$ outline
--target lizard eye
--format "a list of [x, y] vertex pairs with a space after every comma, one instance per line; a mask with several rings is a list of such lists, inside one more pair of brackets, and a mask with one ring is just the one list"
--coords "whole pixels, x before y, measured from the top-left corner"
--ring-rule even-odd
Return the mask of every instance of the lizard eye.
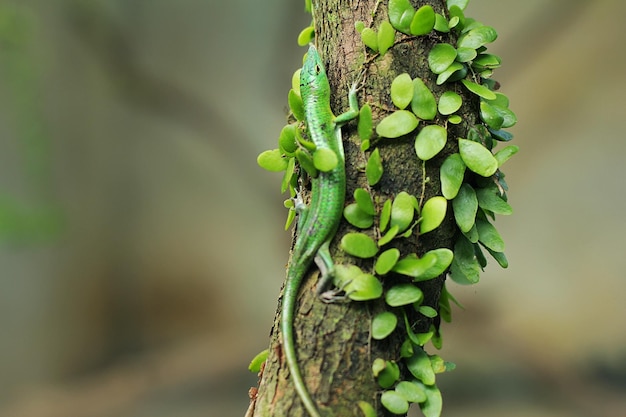
[[316, 74], [318, 74], [322, 72], [321, 66], [318, 64], [316, 64], [315, 69]]

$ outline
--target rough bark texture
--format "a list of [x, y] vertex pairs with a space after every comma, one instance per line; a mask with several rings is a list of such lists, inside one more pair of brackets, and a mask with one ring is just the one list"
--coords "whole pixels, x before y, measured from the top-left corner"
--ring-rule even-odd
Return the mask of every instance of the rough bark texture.
[[[378, 357], [398, 361], [400, 345], [404, 340], [404, 332], [398, 331], [381, 342], [370, 339], [370, 323], [373, 315], [388, 308], [383, 301], [324, 304], [315, 296], [315, 284], [319, 273], [313, 265], [301, 291], [295, 321], [295, 334], [300, 365], [307, 385], [323, 416], [345, 416], [360, 415], [356, 403], [363, 400], [376, 405], [378, 416], [388, 415], [378, 402], [380, 389], [372, 375], [372, 360]], [[366, 101], [372, 104], [375, 124], [394, 108], [389, 95], [390, 82], [398, 75], [407, 71], [413, 78], [421, 77], [438, 97], [444, 88], [435, 84], [436, 77], [428, 68], [427, 55], [434, 44], [449, 41], [446, 35], [410, 37], [397, 33], [395, 46], [383, 57], [370, 60], [365, 64], [364, 46], [354, 27], [354, 21], [363, 21], [368, 26], [375, 28], [387, 17], [387, 1], [377, 5], [376, 0], [321, 0], [314, 2], [314, 17], [316, 24], [316, 42], [323, 56], [333, 93], [332, 107], [337, 115], [347, 108], [347, 89], [364, 65], [368, 69], [365, 87], [359, 93], [360, 106]], [[371, 191], [380, 208], [385, 199], [403, 191], [425, 199], [440, 194], [439, 168], [444, 159], [457, 150], [456, 141], [450, 139], [442, 152], [424, 165], [416, 158], [413, 134], [399, 139], [383, 139], [376, 144], [383, 159], [384, 177]], [[272, 330], [270, 354], [261, 378], [254, 416], [307, 416], [292, 384], [282, 350], [279, 332], [279, 307]], [[367, 186], [364, 169], [367, 156], [360, 150], [354, 122], [342, 129], [346, 156], [347, 185], [346, 204], [351, 203], [355, 188]], [[403, 255], [413, 252], [420, 254], [436, 248], [453, 248], [455, 229], [450, 209], [445, 221], [437, 230], [420, 237], [416, 232], [410, 239], [399, 239], [395, 245]], [[448, 126], [449, 138], [465, 137], [467, 129], [476, 118], [476, 100], [459, 88], [447, 85], [446, 89], [454, 88], [464, 98], [463, 108], [458, 112], [465, 120], [460, 126]], [[437, 309], [444, 276], [421, 284], [425, 298], [423, 304]], [[344, 220], [331, 247], [336, 263], [342, 263], [343, 253], [337, 248], [340, 237], [352, 229]], [[427, 332], [433, 320], [415, 314], [413, 329], [418, 332]], [[446, 14], [444, 0], [432, 1], [411, 1], [416, 8], [428, 3], [439, 13]], [[384, 284], [386, 288], [407, 278], [400, 276], [386, 276]], [[361, 262], [363, 269], [371, 267], [371, 263]], [[344, 262], [356, 262], [351, 257]], [[442, 126], [444, 120], [436, 120]]]

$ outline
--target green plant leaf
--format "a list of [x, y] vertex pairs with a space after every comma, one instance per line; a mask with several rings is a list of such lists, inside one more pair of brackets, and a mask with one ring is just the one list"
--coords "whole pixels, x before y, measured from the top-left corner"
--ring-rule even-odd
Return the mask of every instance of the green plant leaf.
[[421, 386], [418, 385], [411, 381], [400, 381], [395, 388], [395, 391], [401, 395], [408, 401], [412, 403], [417, 403], [426, 401], [427, 398], [425, 393]]
[[335, 264], [335, 272], [333, 278], [333, 284], [338, 288], [344, 288], [348, 284], [355, 280], [360, 276], [365, 274], [357, 265]]
[[301, 68], [300, 68], [296, 70], [292, 76], [292, 81], [291, 79], [292, 87], [292, 88], [296, 94], [300, 96], [301, 95], [300, 88], [300, 80]]
[[409, 409], [409, 404], [407, 400], [400, 394], [392, 390], [383, 392], [380, 399], [381, 403], [387, 410], [393, 414], [399, 415], [403, 415], [407, 413]]
[[409, 0], [389, 0], [388, 11], [390, 22], [395, 29], [406, 34], [410, 34], [410, 27], [415, 11]]
[[474, 225], [478, 206], [478, 201], [474, 190], [469, 184], [465, 183], [460, 188], [457, 196], [452, 201], [452, 203], [455, 220], [461, 231], [465, 233], [469, 232]]
[[435, 384], [436, 377], [429, 357], [423, 349], [415, 349], [414, 355], [406, 361], [407, 367], [411, 374], [425, 385], [430, 386]]
[[456, 49], [451, 45], [447, 43], [441, 43], [434, 46], [429, 53], [428, 58], [429, 67], [433, 73], [440, 74], [450, 67], [451, 64], [455, 61], [457, 54]]
[[477, 49], [488, 43], [495, 41], [497, 37], [497, 33], [493, 27], [487, 26], [478, 26], [462, 35], [459, 39], [457, 43], [458, 47]]
[[396, 307], [421, 302], [423, 299], [423, 292], [419, 288], [412, 284], [399, 284], [390, 288], [385, 295], [385, 300], [388, 305], [392, 307]]
[[371, 404], [364, 401], [358, 401], [357, 404], [363, 415], [363, 417], [377, 417], [377, 415], [376, 411], [372, 405]]
[[356, 33], [360, 33], [364, 30], [365, 26], [365, 23], [362, 21], [356, 21], [354, 25], [355, 29], [358, 32]]
[[438, 154], [445, 146], [447, 139], [447, 131], [444, 127], [437, 125], [429, 125], [422, 128], [418, 134], [415, 141], [415, 150], [418, 158], [424, 161], [429, 160]]
[[434, 308], [427, 306], [420, 306], [418, 311], [423, 315], [429, 318], [433, 318], [437, 316], [437, 312]]
[[450, 30], [447, 19], [442, 15], [436, 12], [435, 16], [435, 20], [434, 29], [439, 32], [444, 33], [448, 33]]
[[466, 76], [467, 72], [467, 67], [463, 64], [458, 62], [454, 62], [444, 71], [438, 75], [436, 82], [437, 85], [441, 85], [447, 81], [455, 81], [461, 79]]
[[318, 148], [313, 155], [313, 162], [316, 169], [323, 172], [328, 172], [336, 168], [339, 162], [337, 155], [333, 150], [326, 148]]
[[304, 106], [300, 95], [296, 93], [293, 89], [290, 89], [288, 96], [288, 105], [297, 121], [302, 121], [305, 119], [304, 110]]
[[378, 135], [387, 138], [396, 138], [407, 134], [413, 131], [418, 125], [418, 120], [414, 114], [406, 110], [398, 110], [387, 116], [376, 126], [376, 131]]
[[482, 53], [477, 56], [477, 58], [473, 60], [472, 65], [475, 69], [479, 70], [486, 69], [493, 69], [498, 68], [501, 64], [501, 59], [497, 55]]
[[419, 275], [416, 281], [422, 281], [431, 279], [439, 276], [444, 273], [451, 263], [453, 259], [453, 253], [450, 249], [444, 248], [440, 248], [429, 251], [423, 255], [422, 259], [429, 257], [434, 256], [436, 260], [434, 264], [419, 274]]
[[318, 174], [317, 167], [316, 169], [313, 161], [313, 157], [307, 152], [299, 148], [295, 151], [295, 156], [299, 163], [301, 168], [303, 168], [307, 173], [307, 174], [313, 178], [316, 178]]
[[376, 185], [380, 180], [383, 174], [383, 169], [382, 160], [380, 156], [379, 150], [377, 147], [371, 154], [367, 161], [366, 170], [366, 175], [369, 185], [372, 186]]
[[366, 190], [362, 188], [357, 188], [353, 194], [355, 200], [361, 210], [366, 213], [372, 216], [376, 214], [375, 208], [370, 193]]
[[362, 229], [366, 229], [371, 227], [374, 223], [374, 216], [364, 212], [361, 210], [357, 203], [353, 203], [348, 205], [344, 208], [343, 214], [347, 221], [352, 225], [358, 228]]
[[446, 158], [446, 159], [441, 166], [440, 171], [440, 176], [442, 193], [445, 198], [449, 200], [455, 198], [463, 182], [466, 167], [459, 153], [454, 153]]
[[425, 202], [420, 214], [421, 215], [420, 232], [422, 234], [426, 233], [435, 229], [440, 225], [445, 217], [447, 206], [447, 200], [441, 196], [435, 196]]
[[284, 126], [280, 133], [278, 142], [279, 144], [279, 149], [284, 153], [290, 156], [292, 156], [297, 148], [296, 136], [296, 132], [297, 126], [294, 124], [289, 124]]
[[359, 138], [363, 141], [370, 140], [372, 136], [373, 132], [373, 128], [372, 113], [371, 107], [367, 103], [361, 107], [359, 114], [357, 129]]
[[480, 115], [482, 120], [493, 130], [497, 130], [503, 127], [504, 118], [498, 110], [485, 101], [481, 100], [480, 105]]
[[377, 43], [378, 45], [378, 50], [381, 56], [385, 54], [390, 47], [394, 44], [396, 31], [389, 22], [385, 20], [381, 22], [378, 31]]
[[412, 112], [418, 117], [423, 120], [430, 120], [434, 119], [437, 113], [437, 105], [436, 100], [433, 94], [430, 90], [420, 78], [413, 79], [414, 94], [411, 103]]
[[363, 233], [348, 233], [342, 237], [340, 246], [346, 253], [359, 258], [370, 258], [376, 255], [378, 248], [374, 240], [369, 236]]
[[[376, 375], [378, 384], [383, 388], [389, 388], [395, 384], [398, 380], [400, 376], [400, 371], [398, 366], [395, 362], [389, 361], [384, 361], [384, 366]], [[376, 358], [375, 362], [379, 360]]]
[[461, 80], [461, 82], [469, 91], [479, 96], [488, 100], [495, 100], [497, 96], [495, 92], [492, 91], [487, 87], [465, 79]]
[[449, 115], [459, 110], [462, 104], [462, 100], [461, 96], [456, 93], [452, 91], [445, 91], [441, 96], [439, 100], [438, 109], [439, 113], [443, 115]]
[[274, 172], [278, 172], [286, 170], [288, 165], [288, 158], [284, 158], [280, 150], [278, 149], [274, 149], [265, 151], [258, 155], [257, 160], [257, 164], [262, 168], [269, 171]]
[[498, 166], [501, 167], [508, 159], [519, 151], [519, 147], [515, 145], [509, 145], [497, 152], [494, 156], [498, 162]]
[[435, 23], [435, 13], [433, 9], [430, 5], [424, 5], [417, 10], [412, 19], [410, 26], [410, 33], [417, 36], [421, 35], [425, 35], [429, 33], [433, 30]]
[[395, 314], [391, 312], [387, 311], [379, 314], [375, 316], [372, 320], [372, 338], [376, 340], [381, 340], [385, 338], [391, 334], [395, 329], [397, 325], [398, 320]]
[[510, 205], [498, 195], [495, 187], [488, 188], [476, 189], [476, 196], [478, 201], [478, 205], [484, 210], [487, 210], [496, 214], [505, 215], [510, 215], [513, 211]]
[[373, 29], [369, 28], [364, 28], [360, 35], [361, 35], [361, 39], [365, 45], [374, 51], [378, 53], [378, 34]]
[[477, 217], [476, 221], [476, 225], [479, 237], [479, 241], [488, 248], [496, 252], [504, 252], [505, 247], [504, 242], [497, 230], [493, 225], [486, 220]]
[[423, 281], [422, 276], [433, 267], [437, 264], [437, 256], [434, 254], [425, 254], [422, 258], [418, 258], [416, 254], [410, 254], [396, 263], [392, 269], [394, 272], [414, 278], [415, 281]]
[[465, 139], [459, 138], [459, 152], [464, 163], [470, 170], [484, 177], [490, 177], [495, 173], [498, 167], [498, 163], [492, 153], [480, 143]]
[[425, 417], [440, 417], [442, 411], [442, 407], [443, 403], [442, 396], [439, 390], [436, 385], [429, 386], [425, 385], [423, 388], [425, 392], [427, 397], [426, 401], [419, 403], [420, 408]]
[[451, 265], [450, 276], [452, 280], [461, 285], [469, 285], [477, 283], [479, 281], [480, 271], [480, 266], [476, 259], [473, 244], [465, 238], [461, 237], [456, 240], [454, 251], [454, 258]]
[[464, 48], [457, 48], [457, 56], [456, 61], [464, 63], [469, 62], [476, 58], [477, 57], [477, 53], [475, 49], [466, 47]]
[[390, 227], [386, 234], [381, 237], [378, 242], [378, 246], [381, 247], [385, 245], [395, 238], [397, 235], [399, 231], [399, 227], [397, 225], [393, 225], [395, 226]]
[[400, 251], [395, 248], [391, 248], [381, 253], [378, 257], [374, 266], [375, 273], [379, 275], [384, 275], [391, 271], [398, 261], [400, 255]]
[[391, 199], [387, 199], [383, 205], [383, 207], [381, 211], [379, 222], [379, 228], [382, 233], [386, 230], [389, 223], [391, 217], [392, 201]]
[[390, 92], [392, 101], [396, 107], [400, 109], [404, 109], [410, 104], [413, 97], [414, 92], [414, 88], [412, 80], [408, 73], [402, 73], [395, 78], [392, 82]]
[[452, 6], [456, 6], [458, 7], [462, 10], [465, 10], [469, 2], [469, 0], [447, 0], [446, 5], [447, 3], [447, 7], [449, 10]]
[[498, 263], [502, 268], [508, 268], [508, 261], [504, 253], [500, 252], [495, 252], [488, 248], [486, 248], [487, 250], [490, 254]]
[[414, 218], [415, 210], [413, 203], [413, 197], [402, 190], [393, 200], [391, 212], [391, 226], [398, 226], [398, 232], [401, 232], [407, 229], [411, 224]]
[[269, 350], [265, 349], [255, 356], [251, 361], [247, 369], [251, 372], [256, 373], [260, 372], [261, 367], [264, 362], [266, 361], [269, 354]]
[[351, 300], [358, 301], [365, 301], [380, 298], [383, 292], [383, 287], [379, 280], [372, 274], [363, 273], [355, 277], [343, 287], [343, 289]]
[[301, 46], [305, 46], [312, 42], [315, 36], [315, 32], [314, 27], [310, 26], [308, 26], [302, 30], [298, 36], [297, 41], [298, 45]]
[[463, 120], [460, 115], [454, 114], [448, 118], [448, 122], [451, 124], [457, 125], [461, 123]]
[[295, 171], [295, 164], [296, 158], [288, 158], [287, 167], [283, 175], [283, 178], [281, 184], [281, 193], [285, 192], [289, 189], [292, 197], [295, 196], [294, 188], [296, 185], [296, 176], [294, 175]]

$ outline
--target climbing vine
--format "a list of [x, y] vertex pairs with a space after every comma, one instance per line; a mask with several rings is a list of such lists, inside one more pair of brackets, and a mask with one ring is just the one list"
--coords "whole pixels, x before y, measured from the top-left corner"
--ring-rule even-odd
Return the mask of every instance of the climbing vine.
[[[354, 190], [351, 202], [344, 207], [344, 218], [354, 228], [338, 238], [340, 249], [355, 261], [336, 265], [334, 285], [353, 301], [383, 300], [388, 308], [374, 315], [371, 325], [371, 339], [380, 342], [396, 332], [404, 332], [404, 340], [398, 357], [373, 358], [371, 370], [381, 388], [380, 402], [391, 414], [406, 414], [411, 403], [417, 403], [426, 417], [436, 417], [441, 414], [442, 398], [436, 383], [436, 374], [453, 369], [455, 365], [424, 349], [428, 341], [438, 350], [442, 345], [441, 332], [432, 319], [451, 321], [451, 303], [457, 303], [444, 284], [437, 308], [422, 304], [424, 296], [420, 283], [446, 275], [459, 285], [475, 284], [487, 263], [486, 252], [503, 268], [508, 267], [503, 240], [493, 223], [497, 215], [509, 215], [513, 211], [507, 200], [508, 188], [500, 167], [519, 150], [516, 145], [497, 146], [513, 139], [507, 129], [517, 122], [506, 96], [498, 91], [499, 85], [491, 76], [501, 63], [500, 57], [488, 52], [487, 45], [498, 38], [495, 29], [464, 15], [469, 0], [448, 0], [445, 13], [437, 13], [429, 4], [415, 9], [408, 0], [391, 0], [378, 3], [372, 15], [387, 6], [384, 19], [375, 28], [357, 21], [355, 27], [363, 43], [362, 77], [367, 79], [369, 66], [399, 45], [425, 36], [437, 40], [427, 55], [427, 65], [440, 89], [436, 92], [428, 88], [428, 81], [405, 72], [394, 78], [389, 86], [390, 105], [362, 100], [356, 131], [366, 163], [363, 167], [368, 184]], [[285, 229], [289, 228], [296, 214], [293, 201], [300, 181], [336, 165], [335, 153], [317, 152], [313, 143], [308, 140], [297, 70], [294, 74], [288, 97], [290, 111], [287, 124], [279, 134], [278, 148], [260, 153], [257, 163], [265, 169], [283, 173], [281, 192], [290, 194], [284, 206], [289, 209]], [[414, 138], [415, 157], [421, 169], [422, 190], [415, 195], [402, 191], [391, 197], [382, 197], [373, 193], [386, 170], [378, 145], [409, 136]], [[395, 242], [436, 231], [451, 211], [456, 228], [454, 245], [421, 253], [402, 254]], [[426, 162], [442, 154], [445, 158], [439, 169], [440, 194], [426, 199]], [[465, 120], [459, 112], [468, 93], [479, 113], [477, 120]], [[298, 43], [304, 46], [315, 39], [315, 26], [313, 22], [298, 35]], [[416, 316], [433, 323], [425, 333], [415, 333], [411, 318]], [[375, 408], [366, 401], [357, 404], [365, 416], [375, 416]], [[464, 126], [466, 137], [458, 137], [451, 126]], [[260, 355], [250, 368], [257, 370], [265, 357]], [[444, 42], [440, 35], [450, 33], [454, 41]], [[409, 378], [402, 378], [401, 368], [408, 370]], [[375, 123], [372, 109], [382, 116]], [[306, 1], [307, 10], [311, 12], [311, 3]], [[402, 279], [387, 280], [392, 275]]]

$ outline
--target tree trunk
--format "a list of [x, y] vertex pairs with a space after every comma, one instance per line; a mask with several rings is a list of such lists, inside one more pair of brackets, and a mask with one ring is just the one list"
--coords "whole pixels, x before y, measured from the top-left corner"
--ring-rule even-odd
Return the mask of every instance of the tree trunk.
[[[362, 400], [374, 405], [379, 416], [389, 415], [380, 404], [380, 388], [371, 371], [375, 357], [399, 362], [401, 344], [406, 338], [406, 332], [398, 331], [381, 341], [373, 340], [370, 335], [371, 320], [375, 314], [389, 309], [382, 298], [374, 301], [325, 304], [316, 298], [315, 287], [319, 272], [312, 266], [300, 292], [294, 327], [299, 361], [305, 381], [323, 416], [346, 416], [361, 415], [356, 404]], [[323, 58], [333, 93], [331, 104], [335, 115], [347, 110], [347, 89], [362, 69], [366, 68], [366, 81], [359, 93], [359, 105], [371, 103], [375, 125], [393, 108], [389, 91], [392, 79], [407, 71], [412, 78], [420, 77], [437, 97], [451, 86], [436, 86], [436, 77], [428, 67], [427, 56], [434, 43], [453, 42], [447, 37], [455, 35], [435, 32], [428, 36], [410, 37], [397, 32], [395, 45], [382, 57], [367, 52], [355, 27], [355, 21], [363, 21], [366, 27], [378, 28], [381, 21], [388, 20], [386, 3], [375, 0], [321, 0], [313, 2], [317, 46]], [[377, 144], [384, 166], [384, 173], [380, 182], [370, 189], [378, 210], [386, 199], [405, 191], [425, 200], [441, 193], [439, 170], [446, 157], [458, 150], [457, 141], [450, 140], [437, 156], [424, 163], [417, 158], [415, 152], [415, 134], [395, 139], [381, 139]], [[308, 416], [294, 389], [281, 347], [278, 307], [272, 331], [269, 357], [263, 370], [253, 415], [257, 417], [282, 416]], [[342, 129], [346, 158], [347, 189], [346, 204], [353, 203], [353, 191], [359, 187], [368, 188], [364, 169], [369, 153], [360, 150], [360, 142], [356, 134], [356, 123], [352, 122]], [[422, 254], [432, 249], [453, 247], [456, 228], [450, 208], [442, 225], [434, 231], [422, 236], [416, 233], [393, 244], [403, 256], [412, 253]], [[462, 116], [463, 122], [456, 126], [448, 125], [448, 137], [466, 137], [468, 127], [473, 125], [477, 117], [477, 98], [456, 86], [455, 90], [463, 99], [463, 107], [456, 113]], [[343, 234], [355, 230], [344, 219], [330, 248], [336, 263], [356, 263], [364, 269], [372, 268], [372, 262], [353, 259], [337, 247]], [[418, 284], [424, 293], [424, 305], [437, 309], [445, 275]], [[415, 333], [428, 332], [433, 319], [416, 314], [411, 319]], [[411, 1], [415, 9], [429, 3], [437, 13], [447, 15], [445, 0]], [[407, 282], [407, 277], [388, 274], [383, 283], [385, 289], [399, 282]], [[443, 126], [445, 120], [438, 117], [434, 122]], [[408, 374], [407, 370], [401, 367], [401, 373]]]

